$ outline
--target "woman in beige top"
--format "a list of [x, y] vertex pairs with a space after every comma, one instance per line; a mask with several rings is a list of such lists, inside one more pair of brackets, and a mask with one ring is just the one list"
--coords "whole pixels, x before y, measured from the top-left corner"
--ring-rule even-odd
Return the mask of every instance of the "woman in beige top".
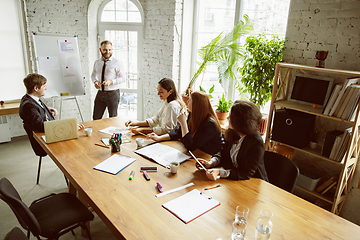
[[160, 99], [164, 101], [164, 104], [155, 116], [144, 121], [139, 121], [137, 122], [129, 120], [125, 124], [126, 127], [130, 127], [130, 129], [133, 133], [137, 134], [140, 132], [147, 134], [153, 132], [159, 135], [167, 133], [173, 130], [179, 126], [177, 119], [177, 117], [181, 112], [186, 110], [186, 105], [181, 99], [177, 91], [174, 83], [172, 79], [167, 78], [163, 78], [158, 82], [158, 86], [157, 88]]

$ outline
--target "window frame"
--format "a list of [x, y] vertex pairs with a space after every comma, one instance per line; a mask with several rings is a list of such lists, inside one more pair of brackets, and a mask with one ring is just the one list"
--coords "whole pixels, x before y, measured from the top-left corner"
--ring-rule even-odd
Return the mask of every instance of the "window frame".
[[[140, 13], [141, 18], [141, 22], [113, 22], [101, 21], [101, 17], [103, 10], [107, 4], [114, 0], [105, 0], [98, 9], [97, 24], [97, 33], [98, 31], [97, 37], [98, 47], [102, 39], [103, 41], [105, 36], [104, 37], [105, 30], [126, 31], [136, 31], [138, 34], [137, 39], [138, 37], [138, 46], [142, 46], [138, 48], [137, 55], [137, 59], [138, 83], [136, 89], [120, 88], [121, 93], [137, 93], [137, 119], [143, 119], [144, 114], [143, 109], [143, 105], [142, 86], [141, 81], [142, 83], [142, 71], [141, 64], [143, 61], [143, 52], [142, 50], [144, 34], [144, 12], [142, 7], [140, 3], [136, 0], [130, 0], [138, 9]], [[100, 53], [101, 52], [97, 51], [98, 58], [101, 57]]]

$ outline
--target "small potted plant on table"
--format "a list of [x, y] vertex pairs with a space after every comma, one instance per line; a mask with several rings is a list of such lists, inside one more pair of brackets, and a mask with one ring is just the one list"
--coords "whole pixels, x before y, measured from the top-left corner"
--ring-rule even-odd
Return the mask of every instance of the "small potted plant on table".
[[216, 113], [220, 123], [221, 124], [223, 125], [225, 122], [232, 104], [232, 102], [231, 100], [227, 101], [225, 98], [225, 94], [223, 92], [222, 98], [219, 98], [219, 104], [214, 106], [218, 109], [216, 109]]

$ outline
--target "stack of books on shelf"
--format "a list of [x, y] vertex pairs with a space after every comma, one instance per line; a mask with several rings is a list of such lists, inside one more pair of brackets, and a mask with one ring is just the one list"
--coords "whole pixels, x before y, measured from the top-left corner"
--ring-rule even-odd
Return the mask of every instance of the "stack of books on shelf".
[[352, 130], [352, 126], [344, 131], [335, 130], [327, 132], [326, 131], [324, 144], [322, 150], [322, 155], [334, 161], [343, 163], [344, 161], [345, 154], [347, 149], [350, 138], [350, 137]]
[[324, 109], [323, 114], [339, 118], [350, 121], [354, 121], [356, 115], [358, 104], [360, 97], [360, 78], [351, 78], [346, 80], [343, 84], [335, 84], [334, 88]]
[[333, 176], [322, 184], [316, 188], [316, 191], [322, 194], [325, 194], [338, 183], [338, 177], [340, 176], [336, 175], [334, 176]]

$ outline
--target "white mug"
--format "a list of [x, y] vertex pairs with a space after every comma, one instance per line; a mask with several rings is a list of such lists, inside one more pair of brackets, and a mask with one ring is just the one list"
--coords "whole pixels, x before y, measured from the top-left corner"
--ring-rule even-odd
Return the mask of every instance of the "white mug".
[[139, 148], [142, 147], [145, 141], [143, 138], [136, 138], [137, 147]]
[[168, 163], [170, 164], [165, 167], [168, 169], [170, 169], [171, 173], [175, 174], [178, 170], [180, 164], [177, 162], [170, 162], [172, 163]]
[[87, 128], [82, 131], [87, 135], [85, 136], [90, 136], [92, 133], [92, 128]]

